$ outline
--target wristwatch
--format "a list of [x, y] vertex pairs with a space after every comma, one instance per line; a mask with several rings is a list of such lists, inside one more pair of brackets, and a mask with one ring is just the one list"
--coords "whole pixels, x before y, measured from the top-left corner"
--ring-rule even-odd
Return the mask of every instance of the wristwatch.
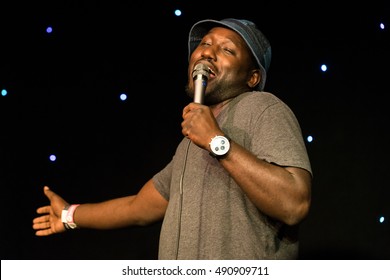
[[78, 204], [74, 204], [70, 205], [67, 205], [62, 211], [61, 215], [61, 219], [66, 229], [74, 229], [78, 228], [77, 224], [74, 221], [73, 216], [75, 209], [80, 205]]
[[214, 137], [209, 144], [211, 150], [210, 155], [216, 158], [221, 158], [225, 156], [226, 156], [230, 149], [230, 139], [227, 137], [218, 135]]

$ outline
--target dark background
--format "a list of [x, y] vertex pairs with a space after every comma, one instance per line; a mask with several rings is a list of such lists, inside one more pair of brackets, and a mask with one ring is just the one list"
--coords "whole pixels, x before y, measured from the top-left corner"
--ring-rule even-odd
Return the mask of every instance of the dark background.
[[[0, 253], [2, 259], [156, 259], [160, 223], [146, 227], [107, 231], [82, 230], [46, 237], [35, 237], [32, 223], [36, 208], [47, 203], [42, 191], [43, 185], [48, 185], [71, 203], [93, 202], [136, 193], [146, 180], [168, 163], [181, 137], [181, 110], [190, 100], [183, 94], [187, 78], [187, 36], [192, 23], [205, 18], [220, 19], [230, 17], [250, 19], [256, 23], [271, 41], [273, 56], [265, 88], [289, 104], [299, 119], [304, 136], [314, 136], [314, 141], [307, 144], [314, 175], [311, 213], [301, 226], [301, 259], [390, 259], [390, 196], [388, 175], [389, 137], [388, 88], [390, 55], [390, 14], [387, 1], [370, 1], [361, 6], [356, 3], [326, 1], [300, 4], [295, 1], [239, 1], [232, 3], [225, 1], [40, 1], [29, 2], [3, 1], [0, 5], [0, 89], [6, 88], [9, 94], [0, 97], [0, 165], [0, 182], [2, 213]], [[175, 8], [182, 9], [183, 15], [177, 18], [173, 13]], [[320, 72], [321, 63], [328, 64], [328, 72]], [[129, 98], [123, 102], [118, 98], [123, 91]], [[47, 25], [53, 27], [52, 35], [45, 32]], [[48, 160], [51, 154], [58, 156], [55, 162]], [[379, 28], [381, 21], [386, 25], [384, 31]], [[384, 223], [378, 222], [381, 216], [385, 217]]]

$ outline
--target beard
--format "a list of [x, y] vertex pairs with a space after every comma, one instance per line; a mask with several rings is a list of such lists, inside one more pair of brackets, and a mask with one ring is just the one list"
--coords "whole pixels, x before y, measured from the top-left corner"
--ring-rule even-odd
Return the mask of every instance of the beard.
[[[220, 82], [214, 81], [216, 82], [208, 84], [205, 91], [204, 100], [204, 104], [209, 106], [217, 104], [229, 99], [233, 98], [249, 90], [246, 86], [242, 86], [242, 84], [237, 84], [224, 82]], [[185, 87], [185, 91], [188, 96], [193, 99], [194, 97], [194, 88], [189, 87], [190, 83], [189, 81]]]

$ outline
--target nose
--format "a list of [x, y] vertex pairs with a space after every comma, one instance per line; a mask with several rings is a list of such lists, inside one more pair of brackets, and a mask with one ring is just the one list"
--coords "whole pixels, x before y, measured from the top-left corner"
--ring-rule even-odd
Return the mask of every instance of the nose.
[[211, 44], [211, 46], [207, 46], [209, 47], [203, 49], [201, 55], [202, 57], [208, 61], [216, 60], [215, 59], [216, 57], [214, 48]]

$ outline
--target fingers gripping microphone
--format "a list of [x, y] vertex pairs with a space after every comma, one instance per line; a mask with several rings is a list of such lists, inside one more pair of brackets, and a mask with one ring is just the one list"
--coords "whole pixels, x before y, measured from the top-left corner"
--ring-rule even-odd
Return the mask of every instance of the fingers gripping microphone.
[[204, 96], [207, 83], [209, 76], [209, 69], [206, 65], [202, 64], [197, 64], [194, 68], [192, 74], [194, 82], [194, 102], [197, 103], [203, 104]]

